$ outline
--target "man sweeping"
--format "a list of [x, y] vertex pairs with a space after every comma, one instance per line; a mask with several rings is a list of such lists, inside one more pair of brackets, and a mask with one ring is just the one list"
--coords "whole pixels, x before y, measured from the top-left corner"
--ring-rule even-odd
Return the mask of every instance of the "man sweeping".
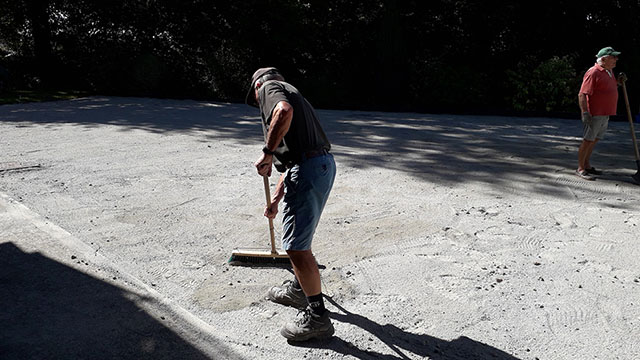
[[311, 248], [314, 233], [332, 187], [336, 172], [335, 162], [329, 151], [331, 146], [321, 126], [314, 109], [295, 87], [288, 83], [275, 67], [259, 68], [253, 75], [245, 103], [260, 109], [265, 140], [261, 156], [254, 164], [260, 176], [270, 176], [273, 164], [282, 173], [271, 199], [271, 204], [266, 207], [265, 216], [272, 219], [276, 216], [280, 200], [284, 200], [282, 246], [289, 256], [295, 275], [294, 281], [284, 281], [283, 286], [271, 288], [266, 297], [273, 302], [302, 309], [302, 317], [285, 325], [280, 333], [290, 341], [303, 341], [315, 338], [325, 338], [333, 335], [334, 329], [323, 301], [319, 269]]
[[576, 175], [586, 180], [595, 180], [594, 175], [599, 175], [603, 173], [590, 165], [590, 157], [597, 142], [603, 138], [608, 126], [609, 116], [616, 114], [618, 95], [617, 87], [623, 79], [614, 77], [613, 69], [616, 65], [620, 52], [616, 51], [611, 47], [604, 47], [596, 54], [597, 62], [585, 73], [578, 97], [580, 108], [582, 112], [583, 132], [583, 140], [578, 151], [578, 167], [576, 171]]

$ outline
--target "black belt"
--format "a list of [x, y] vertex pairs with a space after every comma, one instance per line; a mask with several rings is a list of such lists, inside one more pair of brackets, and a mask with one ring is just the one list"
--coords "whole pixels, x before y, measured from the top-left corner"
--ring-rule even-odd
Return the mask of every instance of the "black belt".
[[328, 154], [328, 151], [324, 148], [317, 150], [313, 150], [305, 152], [304, 153], [304, 157], [308, 159]]
[[316, 157], [325, 155], [330, 153], [325, 149], [323, 148], [320, 149], [312, 150], [304, 152], [297, 158], [298, 159], [293, 161], [286, 167], [290, 167], [296, 164], [300, 164], [302, 162], [306, 159], [314, 158]]

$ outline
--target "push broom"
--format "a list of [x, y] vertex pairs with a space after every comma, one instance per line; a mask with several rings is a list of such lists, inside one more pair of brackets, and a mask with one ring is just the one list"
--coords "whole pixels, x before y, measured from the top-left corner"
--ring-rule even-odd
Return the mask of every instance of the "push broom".
[[[252, 249], [254, 248], [237, 249], [233, 251], [231, 256], [227, 262], [231, 265], [262, 264], [290, 264], [289, 258], [286, 252], [276, 249], [275, 242], [273, 219], [269, 218], [270, 244], [272, 249]], [[263, 176], [266, 201], [268, 207], [271, 203], [271, 197], [270, 193], [269, 180], [267, 176]]]
[[640, 156], [636, 139], [632, 116], [629, 103], [625, 82], [626, 82], [626, 77], [623, 73], [619, 75], [623, 78], [622, 85], [623, 92], [629, 123], [630, 123], [630, 127], [635, 154], [636, 163], [638, 171], [632, 176], [633, 180], [638, 184], [640, 184]]

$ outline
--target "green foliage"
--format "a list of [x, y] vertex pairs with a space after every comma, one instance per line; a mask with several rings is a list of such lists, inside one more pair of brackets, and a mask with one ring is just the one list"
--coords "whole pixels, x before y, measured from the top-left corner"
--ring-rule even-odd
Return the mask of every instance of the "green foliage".
[[[574, 111], [575, 77], [592, 63], [593, 55], [600, 47], [611, 46], [623, 52], [617, 71], [625, 71], [631, 79], [640, 76], [640, 30], [635, 24], [640, 16], [640, 4], [636, 2], [617, 2], [605, 7], [595, 0], [567, 0], [538, 3], [495, 0], [489, 3], [476, 0], [401, 1], [397, 0], [281, 0], [207, 1], [137, 0], [0, 0], [0, 69], [7, 69], [1, 80], [3, 89], [80, 89], [95, 93], [243, 101], [249, 75], [258, 67], [275, 66], [318, 107], [400, 110], [478, 111], [511, 110]], [[629, 93], [639, 92], [629, 81]]]
[[569, 112], [577, 108], [577, 95], [579, 87], [579, 76], [574, 69], [571, 58], [567, 56], [561, 57], [554, 56], [545, 61], [538, 63], [532, 57], [519, 63], [514, 70], [507, 70], [508, 81], [510, 86], [510, 93], [509, 100], [515, 110], [557, 112]]

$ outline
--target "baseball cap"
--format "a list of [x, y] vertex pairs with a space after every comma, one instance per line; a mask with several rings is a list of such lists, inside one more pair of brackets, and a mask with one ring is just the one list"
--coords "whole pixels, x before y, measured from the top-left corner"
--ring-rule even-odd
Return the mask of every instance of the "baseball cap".
[[617, 56], [621, 54], [621, 52], [616, 51], [611, 47], [604, 47], [597, 53], [596, 57], [599, 58], [605, 56], [609, 56], [609, 55], [613, 56]]
[[249, 88], [245, 98], [245, 104], [252, 106], [257, 107], [258, 105], [255, 98], [254, 89], [256, 81], [263, 76], [267, 74], [275, 73], [276, 74], [280, 74], [279, 70], [274, 67], [264, 67], [256, 70], [252, 76]]

